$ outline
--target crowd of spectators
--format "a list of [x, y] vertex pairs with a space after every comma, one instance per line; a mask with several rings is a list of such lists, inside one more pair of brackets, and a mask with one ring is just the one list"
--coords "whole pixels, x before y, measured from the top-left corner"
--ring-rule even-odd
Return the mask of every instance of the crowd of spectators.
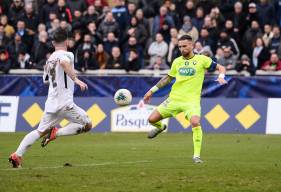
[[203, 54], [211, 57], [230, 70], [247, 71], [254, 76], [257, 69], [269, 71], [281, 70], [281, 38], [280, 34], [281, 18], [281, 0], [266, 0], [248, 1], [226, 0], [215, 1], [203, 0], [136, 0], [132, 1], [116, 0], [110, 1], [114, 6], [110, 6], [108, 0], [39, 0], [35, 1], [29, 0], [0, 0], [0, 70], [7, 74], [11, 68], [42, 69], [53, 49], [51, 42], [53, 33], [58, 27], [66, 29], [69, 33], [68, 49], [75, 54], [75, 68], [83, 72], [89, 69], [123, 69], [127, 71], [143, 69], [168, 69], [174, 59], [180, 55], [177, 45], [177, 40], [181, 35], [188, 34], [192, 37], [195, 43], [194, 52], [198, 54]]

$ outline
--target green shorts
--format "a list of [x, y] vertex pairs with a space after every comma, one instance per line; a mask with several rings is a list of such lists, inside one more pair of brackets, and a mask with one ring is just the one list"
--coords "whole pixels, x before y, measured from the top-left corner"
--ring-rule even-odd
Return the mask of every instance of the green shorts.
[[182, 112], [184, 112], [186, 120], [190, 120], [192, 116], [201, 116], [201, 108], [200, 103], [190, 102], [185, 103], [181, 101], [170, 100], [172, 99], [167, 99], [157, 107], [158, 112], [160, 113], [163, 118], [173, 117]]

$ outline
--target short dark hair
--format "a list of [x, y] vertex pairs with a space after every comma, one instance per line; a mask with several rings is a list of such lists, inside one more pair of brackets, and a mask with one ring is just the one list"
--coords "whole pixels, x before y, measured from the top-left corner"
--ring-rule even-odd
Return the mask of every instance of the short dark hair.
[[178, 40], [178, 41], [189, 40], [187, 41], [192, 41], [192, 37], [189, 35], [185, 35], [181, 36]]
[[68, 37], [68, 33], [67, 30], [63, 29], [59, 27], [54, 33], [53, 37], [53, 41], [56, 43], [60, 43], [65, 41], [65, 39], [66, 41]]

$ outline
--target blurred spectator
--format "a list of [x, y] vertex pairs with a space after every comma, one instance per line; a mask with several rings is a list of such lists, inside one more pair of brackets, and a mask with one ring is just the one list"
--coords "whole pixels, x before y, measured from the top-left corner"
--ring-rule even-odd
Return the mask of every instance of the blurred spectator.
[[85, 34], [83, 40], [83, 42], [78, 46], [77, 50], [77, 54], [78, 60], [81, 59], [83, 59], [84, 55], [84, 53], [85, 51], [90, 52], [90, 55], [94, 55], [95, 53], [95, 48], [93, 44], [92, 45], [91, 35], [87, 34]]
[[151, 28], [147, 19], [145, 18], [144, 17], [143, 11], [142, 9], [138, 9], [136, 12], [136, 17], [138, 21], [139, 26], [140, 25], [143, 25], [146, 31], [146, 32], [149, 36], [151, 35], [151, 31], [150, 28]]
[[240, 54], [240, 51], [235, 40], [232, 37], [231, 39], [225, 29], [220, 31], [220, 37], [217, 43], [217, 47], [228, 47], [230, 48], [232, 53], [234, 54], [232, 55], [237, 57], [235, 58], [238, 58]]
[[163, 70], [171, 68], [166, 64], [166, 63], [164, 59], [160, 56], [157, 56], [154, 62], [155, 63], [153, 63], [146, 67], [146, 69], [159, 70]]
[[50, 26], [47, 31], [49, 36], [52, 37], [53, 37], [53, 34], [60, 25], [60, 23], [59, 19], [55, 18], [50, 24]]
[[72, 15], [71, 11], [66, 5], [66, 1], [64, 0], [58, 0], [58, 19], [60, 20], [64, 20], [68, 22], [68, 23], [72, 23]]
[[25, 26], [25, 22], [22, 20], [18, 20], [17, 25], [17, 31], [16, 33], [21, 36], [21, 39], [24, 44], [28, 46], [27, 47], [26, 51], [29, 52], [30, 52], [31, 48], [32, 48], [33, 44], [34, 33], [31, 32], [27, 30]]
[[106, 67], [106, 69], [124, 69], [123, 64], [122, 58], [121, 56], [121, 52], [119, 47], [113, 47], [112, 50], [110, 57], [108, 60]]
[[280, 28], [278, 26], [274, 26], [272, 32], [273, 32], [273, 36], [269, 42], [269, 49], [271, 53], [277, 53], [279, 48], [280, 48], [280, 43], [281, 39], [280, 32]]
[[98, 44], [97, 47], [95, 55], [95, 57], [100, 69], [105, 69], [106, 67], [107, 61], [108, 63], [109, 56], [105, 51], [103, 46], [102, 44]]
[[266, 24], [270, 23], [271, 24], [275, 24], [275, 10], [272, 3], [267, 0], [260, 0], [260, 4], [259, 2], [258, 6], [259, 22], [262, 27]]
[[82, 54], [78, 60], [76, 67], [79, 71], [84, 72], [85, 72], [89, 69], [90, 69], [94, 70], [99, 69], [99, 65], [97, 63], [91, 50], [90, 49], [87, 49], [83, 50]]
[[263, 64], [261, 69], [267, 71], [274, 71], [281, 70], [281, 62], [277, 54], [276, 53], [272, 53], [270, 57], [270, 60], [267, 61]]
[[92, 5], [91, 5], [87, 8], [87, 12], [84, 14], [83, 19], [83, 23], [87, 25], [91, 22], [97, 22], [99, 15], [98, 11], [97, 13], [94, 6]]
[[204, 28], [208, 30], [208, 34], [210, 35], [208, 35], [213, 41], [217, 41], [218, 31], [217, 26], [214, 24], [216, 23], [214, 19], [213, 18], [213, 21], [211, 17], [207, 15], [204, 19], [203, 27], [200, 29]]
[[210, 14], [208, 15], [212, 18], [211, 19], [216, 21], [218, 27], [221, 28], [223, 27], [225, 20], [224, 16], [222, 15], [218, 7], [216, 6], [212, 8]]
[[138, 51], [134, 49], [131, 49], [129, 53], [128, 59], [127, 57], [125, 60], [125, 70], [128, 71], [137, 71], [141, 68], [141, 64], [139, 58]]
[[30, 55], [23, 49], [21, 51], [20, 49], [17, 60], [16, 65], [15, 67], [21, 69], [28, 69], [32, 68], [32, 63], [30, 59]]
[[136, 17], [132, 17], [130, 21], [130, 25], [127, 27], [123, 42], [126, 42], [129, 38], [130, 37], [135, 37], [138, 41], [139, 45], [141, 45], [144, 49], [145, 47], [148, 36], [147, 31], [144, 26], [145, 25], [138, 24], [138, 21]]
[[216, 51], [215, 58], [217, 61], [221, 60], [223, 57], [224, 56], [224, 52], [222, 48], [218, 48]]
[[213, 55], [212, 51], [211, 50], [210, 46], [206, 45], [208, 46], [203, 46], [200, 41], [199, 41], [195, 42], [193, 53], [194, 52], [196, 54], [200, 54], [205, 55], [209, 57], [212, 57]]
[[218, 60], [218, 63], [226, 67], [227, 70], [230, 70], [235, 69], [236, 65], [237, 58], [233, 53], [231, 49], [231, 47], [222, 47], [223, 52], [223, 56]]
[[155, 58], [156, 60], [157, 56], [161, 56], [163, 58], [165, 57], [168, 51], [168, 47], [167, 43], [163, 40], [163, 36], [159, 33], [157, 33], [156, 36], [155, 41], [149, 46], [148, 53], [150, 57], [150, 64], [156, 63], [155, 62]]
[[[172, 18], [174, 22], [174, 27], [180, 28], [178, 27], [182, 26], [180, 25], [179, 16], [176, 10], [175, 4], [174, 4], [172, 0], [164, 0], [163, 6], [165, 6], [166, 7], [168, 11], [168, 16], [169, 14]], [[169, 22], [168, 25], [170, 25]]]
[[272, 27], [271, 25], [267, 24], [265, 24], [264, 27], [264, 36], [263, 34], [262, 38], [264, 42], [266, 48], [267, 47], [269, 46], [269, 42], [270, 42], [273, 36]]
[[94, 22], [90, 22], [87, 27], [88, 31], [86, 32], [91, 35], [92, 42], [94, 45], [98, 45], [99, 43], [103, 43], [102, 42], [99, 38], [96, 31], [96, 24]]
[[112, 48], [119, 45], [118, 40], [115, 36], [113, 32], [109, 32], [111, 33], [108, 33], [107, 38], [104, 42], [104, 48], [106, 52], [110, 54], [112, 50]]
[[10, 40], [11, 39], [7, 37], [4, 30], [4, 27], [1, 23], [0, 25], [0, 47], [3, 47], [7, 45]]
[[232, 20], [226, 20], [225, 22], [225, 26], [224, 26], [226, 31], [230, 38], [232, 38], [237, 42], [240, 40], [239, 35], [240, 34], [234, 31], [234, 26]]
[[76, 44], [75, 46], [75, 40], [73, 38], [69, 38], [68, 41], [68, 45], [67, 50], [74, 53], [76, 56], [76, 46], [75, 48]]
[[[50, 46], [50, 42], [48, 45], [48, 35], [46, 31], [43, 31], [39, 33], [39, 40], [34, 43], [31, 53], [32, 61], [36, 64], [40, 63], [40, 61], [46, 58], [46, 53], [47, 55], [50, 51], [51, 53], [52, 47]], [[42, 67], [41, 65], [40, 67]]]
[[216, 49], [216, 46], [214, 41], [209, 35], [209, 34], [208, 30], [204, 27], [203, 27], [200, 32], [200, 36], [198, 40], [200, 43], [201, 41], [202, 46], [209, 46], [211, 49], [213, 53]]
[[174, 59], [180, 56], [181, 54], [178, 47], [178, 38], [176, 37], [171, 37], [171, 40], [169, 44], [168, 51], [167, 61], [169, 66], [171, 66], [172, 63]]
[[139, 0], [138, 3], [138, 7], [142, 9], [144, 13], [144, 17], [147, 18], [151, 18], [156, 16], [158, 11], [160, 7], [162, 2], [158, 0]]
[[128, 21], [130, 21], [132, 17], [134, 17], [136, 13], [137, 7], [135, 3], [133, 2], [128, 2], [127, 6], [128, 12]]
[[[185, 18], [184, 17], [184, 16], [188, 16], [192, 18], [196, 17], [195, 16], [195, 8], [193, 0], [187, 0], [184, 7], [181, 7], [179, 8], [180, 10], [179, 14], [180, 18]], [[183, 24], [181, 19], [180, 20], [180, 25], [182, 25]]]
[[238, 33], [239, 35], [239, 40], [242, 37], [247, 27], [246, 18], [246, 13], [243, 12], [243, 4], [239, 1], [237, 1], [234, 5], [234, 12], [231, 18], [233, 22], [234, 28], [234, 32]]
[[83, 0], [67, 0], [67, 5], [70, 9], [72, 14], [74, 14], [75, 10], [76, 11], [84, 12], [85, 11], [87, 6], [86, 5], [85, 1]]
[[8, 22], [8, 17], [6, 15], [2, 15], [0, 18], [0, 22], [2, 26], [3, 24], [5, 33], [7, 36], [7, 37], [12, 38], [13, 34], [14, 36], [15, 31], [13, 27], [14, 26], [9, 25]]
[[43, 5], [42, 9], [39, 11], [40, 15], [39, 17], [40, 19], [39, 18], [40, 23], [45, 23], [49, 21], [49, 17], [50, 13], [56, 13], [58, 11], [58, 7], [56, 1], [54, 0], [47, 0], [47, 3]]
[[162, 34], [163, 37], [165, 42], [168, 44], [170, 41], [170, 37], [171, 39], [170, 35], [170, 31], [171, 27], [167, 21], [165, 20], [164, 19], [162, 26], [159, 30], [158, 33]]
[[8, 74], [11, 67], [11, 61], [10, 61], [8, 53], [5, 49], [1, 48], [0, 51], [0, 71], [4, 72], [2, 73]]
[[12, 3], [8, 12], [9, 22], [10, 20], [11, 25], [15, 27], [17, 23], [17, 21], [21, 18], [24, 13], [24, 2], [21, 1], [23, 0], [13, 0], [13, 3]]
[[99, 5], [103, 7], [104, 6], [108, 6], [108, 4], [107, 0], [86, 0], [87, 5], [92, 5], [96, 6]]
[[25, 5], [25, 9], [24, 14], [23, 14], [21, 19], [24, 21], [26, 28], [29, 33], [30, 34], [34, 35], [36, 31], [37, 27], [39, 23], [39, 19], [38, 15], [34, 12], [32, 3], [29, 3]]
[[254, 76], [256, 71], [256, 69], [254, 65], [252, 63], [249, 57], [245, 54], [243, 55], [242, 55], [240, 60], [241, 61], [237, 62], [236, 68], [237, 72], [241, 72], [241, 71], [245, 70], [249, 72], [251, 76]]
[[161, 29], [164, 22], [164, 21], [168, 22], [166, 24], [171, 27], [174, 27], [175, 25], [173, 18], [169, 15], [168, 16], [168, 11], [166, 7], [164, 6], [163, 5], [160, 9], [159, 16], [158, 14], [155, 18], [154, 16], [153, 25], [152, 34], [153, 36], [157, 34], [155, 33], [158, 33], [160, 29]]
[[139, 45], [136, 37], [132, 36], [133, 37], [130, 37], [127, 44], [125, 45], [123, 49], [124, 50], [123, 54], [126, 61], [127, 60], [130, 54], [130, 51], [133, 50], [137, 51], [138, 56], [138, 60], [140, 61], [141, 66], [143, 66], [144, 64], [143, 56], [144, 58], [143, 52], [144, 52], [142, 47]]
[[247, 54], [247, 55], [251, 55], [252, 53], [254, 40], [258, 37], [261, 37], [262, 35], [262, 33], [258, 22], [254, 20], [253, 20], [251, 24], [251, 28], [249, 28], [245, 33], [242, 42], [243, 52]]
[[254, 68], [259, 69], [260, 69], [262, 64], [267, 60], [268, 60], [269, 56], [270, 56], [269, 53], [268, 49], [264, 46], [264, 42], [263, 42], [262, 38], [258, 37], [255, 42], [255, 43], [252, 55], [252, 61]]
[[[124, 0], [115, 0], [115, 5], [116, 3], [115, 7], [111, 8], [113, 9], [111, 10], [113, 15], [117, 22], [120, 28], [121, 33], [122, 32], [126, 29], [128, 22], [129, 16], [127, 10], [125, 6], [125, 4]], [[119, 37], [118, 35], [117, 37]]]
[[188, 35], [192, 37], [192, 39], [194, 42], [198, 40], [198, 35], [199, 37], [198, 30], [193, 25], [191, 21], [191, 18], [188, 16], [184, 16], [183, 20], [183, 24], [180, 30], [179, 31], [179, 36]]
[[72, 29], [75, 30], [82, 30], [82, 32], [85, 28], [82, 18], [82, 12], [78, 10], [75, 10], [73, 15], [73, 19], [71, 25], [72, 25]]
[[197, 7], [196, 12], [196, 16], [192, 18], [192, 24], [195, 26], [198, 31], [200, 31], [203, 25], [204, 21], [204, 11], [202, 7]]
[[112, 13], [110, 12], [108, 12], [105, 18], [99, 26], [98, 31], [98, 36], [101, 40], [105, 41], [107, 37], [108, 33], [112, 32], [117, 38], [119, 35], [119, 26], [115, 19], [114, 18]]
[[248, 13], [246, 17], [246, 21], [247, 27], [251, 27], [252, 26], [252, 22], [255, 21], [259, 22], [258, 21], [260, 20], [259, 15], [257, 11], [257, 7], [255, 3], [253, 2], [251, 3], [249, 3], [248, 6]]
[[60, 22], [59, 27], [64, 30], [68, 32], [68, 34], [71, 34], [72, 28], [71, 26], [67, 21], [63, 20], [61, 21]]

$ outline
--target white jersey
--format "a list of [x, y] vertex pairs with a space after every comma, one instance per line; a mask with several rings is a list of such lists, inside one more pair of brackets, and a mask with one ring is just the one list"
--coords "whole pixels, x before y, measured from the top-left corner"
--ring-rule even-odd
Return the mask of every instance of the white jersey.
[[73, 81], [64, 71], [60, 64], [58, 64], [62, 61], [66, 61], [69, 62], [72, 66], [73, 70], [74, 68], [74, 57], [73, 53], [61, 50], [60, 50], [53, 52], [49, 58], [46, 63], [46, 70], [45, 68], [48, 77], [49, 85], [48, 97], [46, 102], [45, 105], [45, 111], [51, 113], [55, 113], [59, 110], [66, 106], [72, 107], [73, 105], [74, 82]]

